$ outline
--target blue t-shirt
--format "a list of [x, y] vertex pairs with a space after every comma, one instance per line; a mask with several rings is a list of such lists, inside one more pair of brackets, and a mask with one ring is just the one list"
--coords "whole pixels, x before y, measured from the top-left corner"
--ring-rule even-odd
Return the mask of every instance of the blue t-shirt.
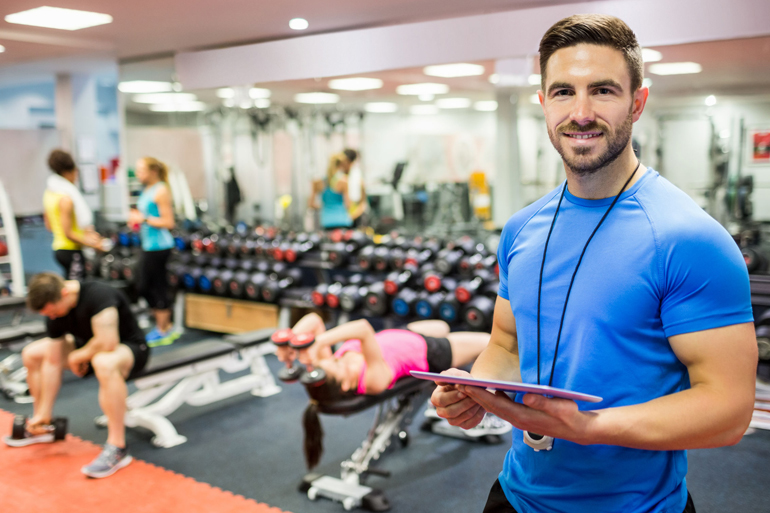
[[[650, 168], [628, 191], [624, 192], [589, 245], [578, 271], [569, 300], [552, 385], [604, 397], [600, 404], [577, 402], [581, 411], [638, 404], [689, 388], [689, 374], [672, 350], [666, 337], [753, 321], [748, 275], [741, 253], [726, 230], [672, 184]], [[545, 513], [654, 512], [681, 513], [686, 505], [686, 451], [652, 451], [605, 445], [583, 446], [557, 438], [551, 451], [536, 452], [523, 442], [521, 430], [515, 430], [499, 479], [508, 500], [519, 513]], [[498, 251], [500, 266], [500, 296], [510, 301], [516, 324], [522, 378], [525, 383], [537, 383], [537, 293], [544, 246], [563, 185], [511, 217], [503, 230]], [[541, 384], [548, 384], [560, 319], [571, 277], [583, 247], [613, 199], [587, 200], [575, 197], [567, 189], [549, 244], [543, 276], [541, 307]]]
[[[165, 228], [159, 228], [151, 226], [145, 222], [141, 226], [140, 231], [143, 251], [157, 251], [171, 249], [174, 245], [174, 240], [169, 230]], [[159, 209], [157, 204], [154, 199], [160, 186], [164, 183], [159, 182], [151, 186], [144, 189], [137, 202], [137, 209], [142, 213], [145, 218], [150, 217], [160, 217]]]

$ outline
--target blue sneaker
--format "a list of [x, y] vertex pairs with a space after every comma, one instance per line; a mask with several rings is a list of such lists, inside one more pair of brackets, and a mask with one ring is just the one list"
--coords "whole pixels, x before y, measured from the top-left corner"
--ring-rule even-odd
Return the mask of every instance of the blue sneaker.
[[126, 448], [122, 448], [109, 444], [105, 444], [104, 449], [95, 460], [81, 469], [82, 473], [91, 478], [102, 478], [107, 477], [113, 474], [118, 470], [130, 464], [133, 459], [128, 453]]
[[180, 334], [172, 329], [170, 329], [166, 332], [161, 331], [156, 327], [145, 336], [149, 347], [163, 346], [173, 344], [175, 340], [179, 338]]

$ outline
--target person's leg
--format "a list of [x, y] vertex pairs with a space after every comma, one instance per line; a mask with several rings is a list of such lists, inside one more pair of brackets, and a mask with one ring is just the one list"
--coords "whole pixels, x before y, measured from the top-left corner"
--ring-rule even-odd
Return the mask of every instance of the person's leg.
[[450, 327], [444, 320], [423, 320], [421, 321], [416, 321], [408, 324], [407, 329], [418, 334], [436, 338], [446, 338], [450, 332]]
[[451, 332], [446, 337], [449, 341], [452, 351], [452, 367], [460, 367], [468, 364], [474, 361], [478, 356], [488, 345], [490, 338], [490, 334], [479, 332]]
[[99, 404], [108, 420], [108, 434], [107, 443], [120, 448], [125, 448], [125, 430], [124, 421], [126, 410], [127, 389], [126, 380], [134, 364], [134, 355], [130, 348], [124, 344], [120, 344], [114, 351], [97, 353], [93, 358], [91, 362], [95, 374], [99, 382]]
[[154, 309], [153, 312], [158, 330], [165, 333], [171, 329], [171, 311], [168, 309]]
[[27, 370], [27, 380], [30, 393], [33, 399], [33, 416], [29, 423], [30, 427], [51, 423], [54, 404], [61, 384], [62, 372], [66, 364], [68, 355], [74, 347], [73, 341], [46, 338], [31, 343], [22, 350], [22, 360]]

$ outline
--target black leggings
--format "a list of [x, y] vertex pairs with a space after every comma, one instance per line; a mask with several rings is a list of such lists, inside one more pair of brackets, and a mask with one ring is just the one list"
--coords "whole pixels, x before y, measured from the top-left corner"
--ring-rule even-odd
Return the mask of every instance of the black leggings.
[[68, 280], [81, 280], [85, 277], [84, 264], [84, 257], [81, 250], [55, 250], [55, 258], [59, 264], [64, 268], [64, 278]]
[[173, 302], [167, 276], [167, 264], [171, 253], [171, 249], [166, 250], [152, 251], [145, 251], [142, 255], [140, 270], [138, 291], [140, 295], [146, 299], [150, 308], [156, 310], [162, 310], [169, 309]]
[[[517, 513], [508, 501], [505, 495], [499, 480], [495, 480], [495, 482], [491, 488], [487, 502], [482, 513]], [[682, 513], [696, 513], [695, 507], [691, 496], [688, 491], [688, 496], [686, 505]]]

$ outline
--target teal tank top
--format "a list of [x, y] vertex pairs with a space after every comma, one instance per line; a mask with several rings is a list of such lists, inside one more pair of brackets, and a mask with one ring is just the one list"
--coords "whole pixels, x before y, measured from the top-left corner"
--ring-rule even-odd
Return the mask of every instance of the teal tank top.
[[[321, 196], [322, 206], [320, 214], [320, 221], [322, 228], [351, 227], [353, 222], [346, 207], [345, 207], [343, 194], [334, 191], [328, 182]], [[332, 182], [336, 181], [333, 177]]]
[[[146, 223], [142, 223], [140, 230], [143, 251], [158, 251], [170, 249], [174, 246], [174, 240], [169, 230], [164, 228], [158, 228], [150, 226]], [[161, 217], [157, 203], [153, 201], [158, 189], [164, 182], [158, 182], [152, 186], [144, 189], [137, 202], [137, 209], [142, 213], [145, 218], [150, 217]]]

